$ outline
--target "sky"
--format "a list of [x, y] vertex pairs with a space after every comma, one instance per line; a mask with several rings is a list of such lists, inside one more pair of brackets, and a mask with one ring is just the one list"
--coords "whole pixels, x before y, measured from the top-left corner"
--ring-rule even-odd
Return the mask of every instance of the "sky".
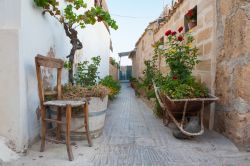
[[[113, 19], [118, 23], [119, 29], [115, 31], [116, 30], [111, 30], [111, 35], [114, 51], [112, 56], [119, 62], [118, 53], [121, 52], [125, 52], [133, 50], [135, 46], [135, 44], [143, 33], [148, 24], [158, 18], [162, 12], [164, 5], [171, 4], [172, 0], [107, 0], [109, 11]], [[122, 58], [121, 63], [122, 66], [127, 65], [131, 65], [131, 60], [126, 58]]]

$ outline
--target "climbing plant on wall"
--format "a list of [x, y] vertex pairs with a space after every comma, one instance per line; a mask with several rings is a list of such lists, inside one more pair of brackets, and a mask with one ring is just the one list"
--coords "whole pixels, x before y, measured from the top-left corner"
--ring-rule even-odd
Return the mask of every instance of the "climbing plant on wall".
[[[87, 4], [83, 1], [85, 0], [65, 0], [63, 5], [62, 2], [58, 0], [34, 0], [35, 5], [42, 8], [43, 10], [43, 14], [49, 13], [48, 14], [53, 17], [62, 24], [66, 34], [70, 39], [70, 42], [72, 46], [70, 53], [67, 57], [68, 59], [69, 57], [69, 66], [73, 66], [74, 61], [74, 57], [76, 50], [81, 49], [82, 49], [83, 45], [81, 41], [79, 40], [78, 35], [77, 28], [79, 28], [84, 29], [88, 24], [93, 25], [97, 22], [101, 22], [102, 21], [112, 28], [116, 30], [118, 27], [115, 20], [113, 20], [108, 12], [104, 11], [101, 7], [97, 6], [91, 8], [87, 10]], [[69, 69], [69, 82], [73, 84], [73, 67], [72, 67], [70, 68]]]

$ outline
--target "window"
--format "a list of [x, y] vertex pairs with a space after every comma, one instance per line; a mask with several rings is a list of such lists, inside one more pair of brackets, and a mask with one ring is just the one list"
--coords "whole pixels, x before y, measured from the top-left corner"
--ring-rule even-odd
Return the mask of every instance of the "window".
[[195, 7], [191, 9], [185, 14], [184, 19], [185, 32], [187, 32], [193, 28], [197, 26], [197, 6], [195, 6]]

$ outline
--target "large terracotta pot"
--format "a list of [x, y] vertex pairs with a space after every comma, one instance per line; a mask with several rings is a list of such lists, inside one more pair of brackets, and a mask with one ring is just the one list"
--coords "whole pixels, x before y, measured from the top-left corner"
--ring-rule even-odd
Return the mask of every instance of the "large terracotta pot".
[[[90, 134], [92, 138], [96, 138], [100, 136], [102, 134], [105, 122], [107, 106], [108, 104], [108, 96], [107, 96], [103, 99], [96, 97], [91, 97], [91, 99], [89, 102], [89, 126]], [[85, 128], [83, 127], [84, 121], [83, 115], [83, 111], [81, 109], [79, 110], [74, 110], [72, 111], [71, 128], [71, 139], [74, 140], [82, 140], [86, 139], [86, 134], [82, 133], [85, 132]], [[64, 137], [65, 133], [65, 126], [62, 126], [62, 137]], [[55, 112], [52, 116], [54, 118], [56, 118]], [[65, 117], [64, 115], [62, 120], [65, 121]]]

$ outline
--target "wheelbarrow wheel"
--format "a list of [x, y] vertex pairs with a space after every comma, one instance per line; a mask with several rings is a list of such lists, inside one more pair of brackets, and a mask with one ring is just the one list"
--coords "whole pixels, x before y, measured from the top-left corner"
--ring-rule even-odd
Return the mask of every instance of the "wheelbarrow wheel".
[[[186, 131], [187, 131], [191, 133], [199, 132], [201, 130], [200, 121], [199, 123], [199, 118], [195, 116], [196, 117], [191, 117], [189, 121], [184, 128], [185, 130]], [[177, 128], [174, 130], [173, 131], [173, 136], [178, 139], [190, 139], [194, 137], [192, 136], [188, 136], [184, 134]]]

